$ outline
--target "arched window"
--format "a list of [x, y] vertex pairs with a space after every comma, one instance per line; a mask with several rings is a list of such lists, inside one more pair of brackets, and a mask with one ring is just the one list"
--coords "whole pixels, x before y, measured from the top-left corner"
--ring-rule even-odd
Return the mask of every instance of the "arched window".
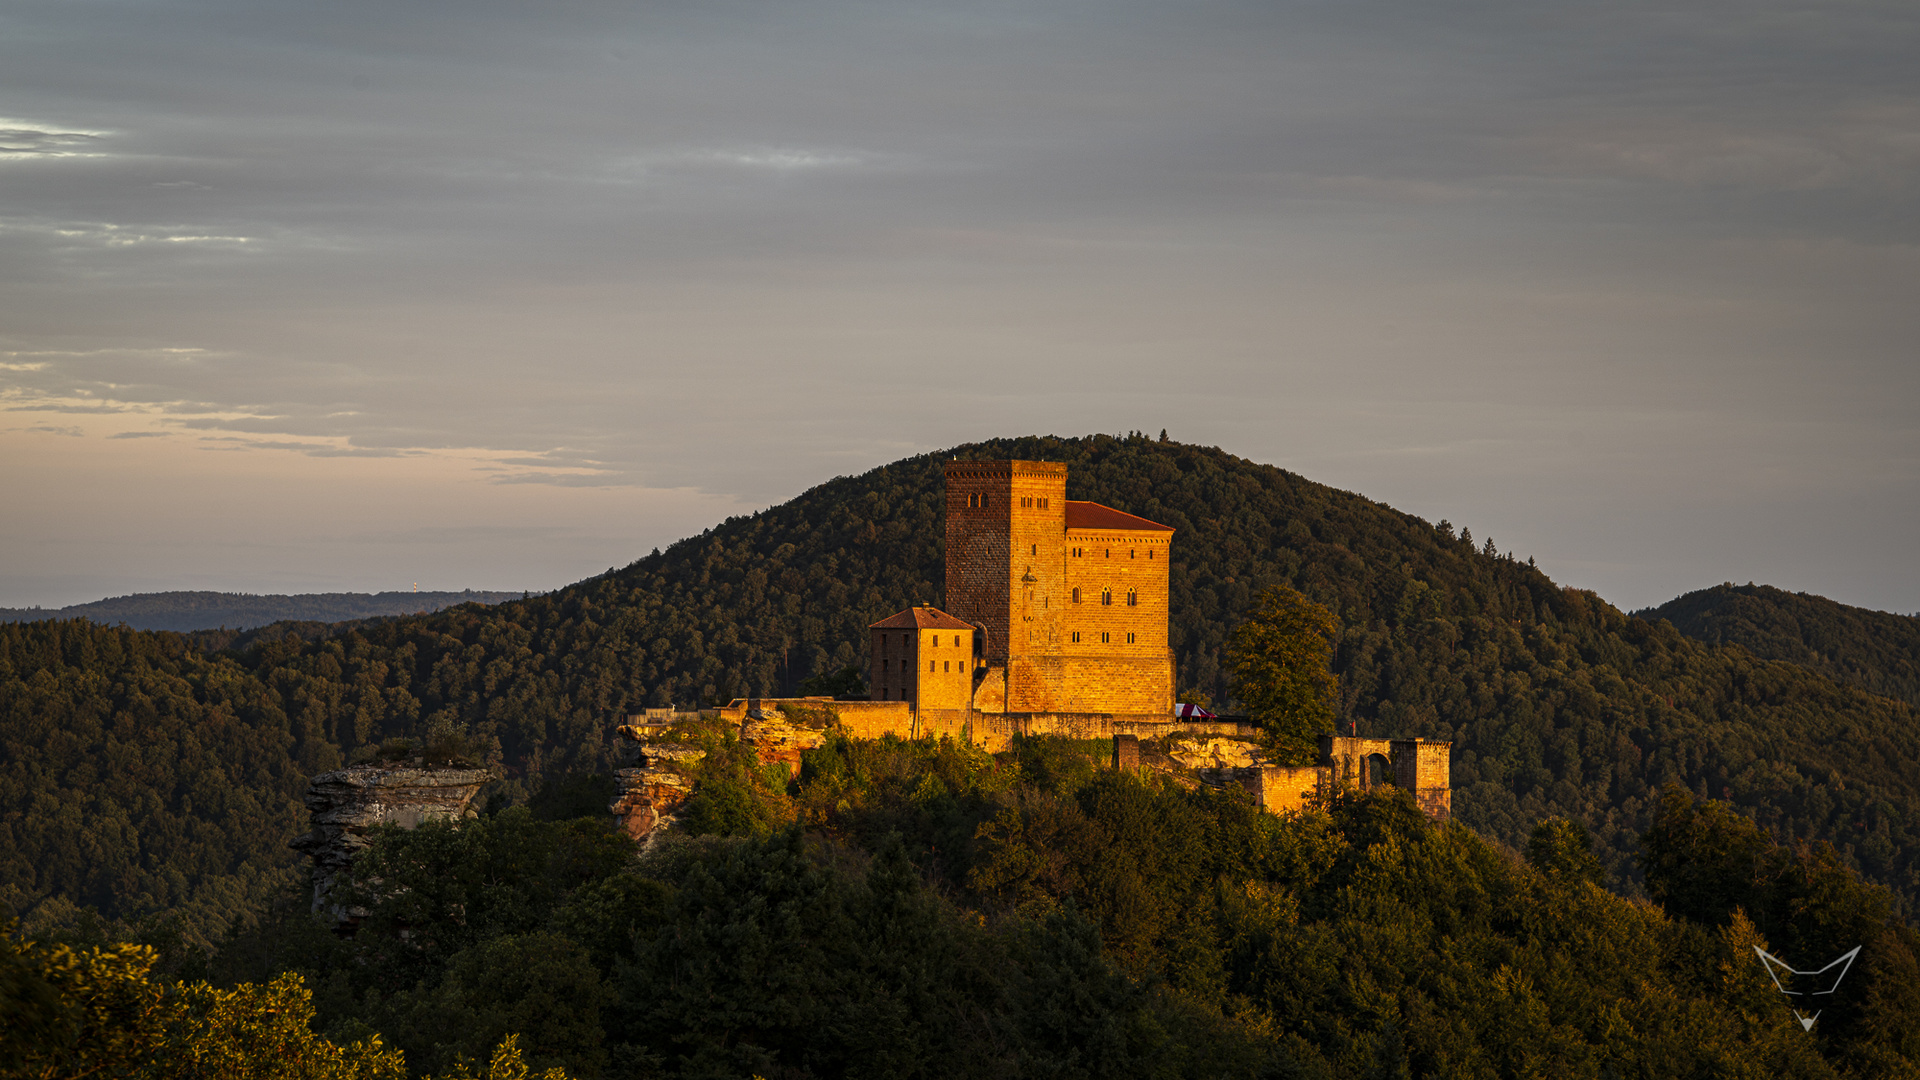
[[1138, 605], [1137, 594], [1137, 590], [1128, 590], [1126, 597], [1126, 604], [1131, 607]]
[[1112, 606], [1112, 592], [1110, 588], [1102, 590], [1101, 599], [1102, 606]]
[[1081, 592], [1080, 588], [1076, 587], [1071, 590], [1071, 602], [1077, 604], [1081, 602]]

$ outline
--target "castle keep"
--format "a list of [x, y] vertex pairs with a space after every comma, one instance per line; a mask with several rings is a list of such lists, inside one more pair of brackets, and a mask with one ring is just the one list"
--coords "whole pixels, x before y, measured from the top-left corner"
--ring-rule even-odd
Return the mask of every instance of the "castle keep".
[[1173, 660], [1167, 637], [1171, 528], [1098, 503], [1067, 500], [1065, 464], [1027, 461], [955, 462], [946, 466], [946, 611], [980, 629], [980, 666], [972, 706], [979, 713], [1090, 713], [1160, 718], [1172, 712]]

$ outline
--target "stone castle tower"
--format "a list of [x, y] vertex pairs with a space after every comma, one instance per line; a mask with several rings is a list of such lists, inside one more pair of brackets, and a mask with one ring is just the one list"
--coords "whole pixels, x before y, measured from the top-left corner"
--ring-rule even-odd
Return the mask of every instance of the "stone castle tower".
[[978, 713], [1073, 713], [1170, 717], [1173, 705], [1174, 660], [1168, 639], [1170, 527], [1099, 504], [1065, 499], [1066, 465], [1027, 461], [953, 461], [946, 466], [946, 612], [976, 628], [973, 710]]

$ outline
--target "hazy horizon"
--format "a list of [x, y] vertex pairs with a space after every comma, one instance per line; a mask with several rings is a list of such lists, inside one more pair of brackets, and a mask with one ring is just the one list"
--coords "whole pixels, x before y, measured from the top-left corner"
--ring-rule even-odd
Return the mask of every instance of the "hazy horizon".
[[550, 590], [839, 476], [985, 437], [1140, 429], [1222, 449], [1473, 532], [1628, 610], [1726, 581], [1752, 581], [1891, 612], [1920, 610], [1920, 212], [1920, 9], [1897, 3], [1626, 4], [1561, 10], [1516, 3], [921, 3], [337, 5], [280, 9], [220, 0], [85, 5], [37, 0], [0, 14], [0, 493], [0, 607], [59, 606], [154, 591]]

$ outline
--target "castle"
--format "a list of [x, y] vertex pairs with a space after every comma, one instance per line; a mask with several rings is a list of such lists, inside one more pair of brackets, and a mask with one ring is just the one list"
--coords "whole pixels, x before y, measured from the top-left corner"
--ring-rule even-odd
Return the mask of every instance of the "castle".
[[[1242, 785], [1268, 810], [1293, 809], [1342, 787], [1400, 786], [1409, 790], [1432, 817], [1450, 815], [1450, 742], [1322, 735], [1318, 763], [1299, 767], [1264, 765], [1253, 750], [1259, 728], [1241, 718], [1181, 719], [1174, 714], [1174, 662], [1169, 637], [1172, 528], [1103, 504], [1066, 499], [1067, 466], [1057, 462], [955, 460], [945, 467], [945, 608], [920, 603], [869, 625], [869, 700], [832, 703], [841, 728], [858, 737], [954, 737], [999, 751], [1017, 734], [1115, 739], [1115, 765], [1141, 768], [1172, 761], [1212, 782]], [[774, 699], [740, 699], [721, 712], [767, 744], [769, 752], [797, 765], [799, 746], [812, 736], [784, 731]], [[1170, 758], [1140, 759], [1139, 739], [1166, 741], [1174, 735], [1182, 748]]]
[[946, 610], [918, 605], [870, 626], [870, 679], [873, 700], [910, 702], [928, 732], [953, 730], [970, 723], [1011, 729], [1036, 717], [1103, 718], [1105, 725], [1162, 722], [1173, 714], [1173, 658], [1168, 639], [1170, 527], [1100, 504], [1065, 498], [1066, 465], [1024, 461], [954, 461], [946, 467]]

